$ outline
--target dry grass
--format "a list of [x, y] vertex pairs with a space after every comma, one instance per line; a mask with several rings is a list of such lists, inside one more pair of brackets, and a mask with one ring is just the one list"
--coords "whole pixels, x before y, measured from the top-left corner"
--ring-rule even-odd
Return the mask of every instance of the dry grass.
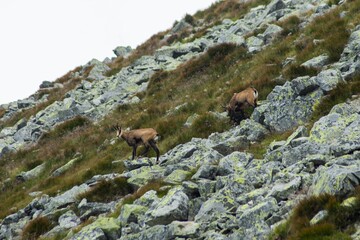
[[[155, 127], [162, 137], [159, 146], [161, 154], [181, 143], [188, 141], [193, 137], [206, 137], [213, 131], [223, 131], [231, 127], [228, 122], [214, 117], [209, 111], [223, 112], [222, 106], [231, 98], [233, 92], [237, 92], [251, 85], [258, 89], [260, 99], [264, 99], [274, 86], [283, 83], [272, 80], [284, 73], [282, 62], [288, 57], [299, 55], [296, 60], [300, 63], [326, 51], [331, 47], [326, 44], [332, 36], [324, 32], [317, 36], [317, 26], [310, 26], [304, 29], [297, 29], [297, 19], [294, 18], [285, 23], [288, 34], [283, 34], [268, 48], [254, 55], [248, 55], [243, 48], [231, 45], [221, 45], [213, 48], [201, 56], [183, 64], [175, 70], [170, 72], [159, 72], [152, 77], [146, 92], [139, 94], [141, 101], [136, 104], [121, 106], [97, 125], [85, 124], [81, 121], [66, 124], [50, 133], [41, 140], [39, 144], [5, 156], [0, 161], [1, 176], [0, 181], [10, 178], [14, 179], [16, 174], [46, 161], [46, 168], [43, 174], [36, 179], [23, 183], [11, 182], [9, 187], [5, 187], [0, 194], [0, 218], [9, 214], [12, 207], [22, 208], [31, 200], [27, 193], [34, 191], [42, 191], [47, 194], [54, 195], [59, 191], [64, 191], [85, 181], [95, 175], [124, 171], [124, 166], [114, 166], [111, 161], [128, 158], [131, 154], [131, 149], [123, 142], [118, 142], [113, 145], [106, 143], [116, 135], [111, 129], [112, 125], [118, 122], [125, 127], [137, 128], [144, 127]], [[318, 23], [320, 28], [327, 28], [334, 20], [334, 29], [338, 29], [341, 33], [346, 26], [359, 24], [360, 20], [357, 13], [351, 9], [360, 9], [358, 1], [349, 1], [340, 10], [349, 10], [348, 16], [341, 20], [337, 18], [335, 13], [329, 13], [328, 23], [321, 18]], [[154, 50], [166, 43], [165, 32], [156, 35], [142, 45], [127, 59], [117, 59], [112, 66], [112, 74], [133, 61], [142, 54], [152, 54]], [[72, 159], [76, 153], [81, 153], [83, 157], [73, 168], [60, 177], [50, 178], [50, 173]], [[269, 138], [249, 150], [261, 157], [263, 152], [269, 141], [274, 139]], [[335, 39], [334, 56], [338, 56], [338, 51], [349, 36], [345, 34]], [[186, 120], [195, 113], [200, 116], [191, 127], [187, 128], [183, 126]], [[16, 118], [28, 117], [47, 106], [43, 105], [31, 110]], [[57, 81], [70, 84], [68, 90], [73, 88], [77, 81], [68, 81], [70, 73]], [[66, 91], [66, 87], [58, 93], [50, 93], [50, 99], [62, 99]], [[313, 39], [318, 37], [324, 39], [324, 45], [312, 45]], [[202, 15], [196, 15], [195, 19], [204, 18], [215, 9], [208, 9], [209, 13]], [[173, 109], [183, 104], [186, 106], [177, 111]], [[263, 1], [252, 1], [253, 4], [259, 4]], [[15, 119], [4, 124], [12, 125]], [[280, 140], [287, 136], [279, 136]], [[300, 43], [294, 45], [295, 40]], [[300, 37], [303, 33], [304, 38]]]
[[[357, 221], [360, 216], [360, 200], [359, 189], [357, 189], [354, 194], [356, 200], [352, 206], [342, 206], [341, 203], [344, 199], [344, 196], [334, 196], [327, 194], [316, 196], [312, 196], [302, 200], [295, 206], [291, 216], [287, 221], [287, 222], [277, 227], [271, 235], [269, 239], [279, 239], [283, 240], [288, 239], [344, 239], [351, 239], [348, 234], [351, 234], [352, 225]], [[323, 220], [317, 224], [313, 225], [310, 225], [310, 221], [320, 210], [328, 210], [328, 216]]]

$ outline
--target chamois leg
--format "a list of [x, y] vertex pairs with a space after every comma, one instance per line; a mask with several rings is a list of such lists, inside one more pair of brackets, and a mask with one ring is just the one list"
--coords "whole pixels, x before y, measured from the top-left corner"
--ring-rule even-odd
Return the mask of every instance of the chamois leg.
[[156, 147], [156, 142], [152, 140], [150, 141], [149, 142], [150, 146], [153, 148], [157, 155], [157, 158], [156, 163], [158, 163], [159, 159], [160, 152], [157, 146]]
[[135, 159], [137, 146], [135, 144], [133, 147], [132, 158], [133, 161]]
[[144, 151], [139, 155], [143, 156], [147, 156], [148, 152], [149, 152], [150, 146], [146, 145], [145, 144], [145, 148]]

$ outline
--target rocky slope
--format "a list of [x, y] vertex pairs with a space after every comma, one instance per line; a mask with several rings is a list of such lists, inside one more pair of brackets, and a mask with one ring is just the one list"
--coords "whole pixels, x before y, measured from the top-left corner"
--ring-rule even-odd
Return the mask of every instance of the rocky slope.
[[[0, 225], [0, 239], [19, 239], [24, 228], [31, 220], [41, 217], [55, 219], [56, 226], [44, 234], [44, 238], [63, 236], [72, 239], [267, 239], [272, 229], [288, 217], [297, 202], [307, 196], [325, 193], [344, 195], [351, 193], [360, 182], [360, 100], [359, 95], [333, 107], [330, 113], [320, 119], [308, 130], [305, 126], [319, 101], [340, 83], [347, 81], [359, 73], [360, 59], [360, 25], [352, 29], [350, 38], [340, 58], [336, 63], [328, 64], [328, 56], [319, 56], [302, 64], [320, 69], [316, 76], [299, 77], [275, 87], [259, 107], [255, 109], [250, 119], [243, 120], [240, 125], [222, 133], [214, 133], [205, 139], [194, 138], [189, 142], [177, 146], [160, 156], [160, 164], [154, 166], [155, 159], [141, 159], [125, 162], [126, 172], [94, 176], [86, 182], [56, 196], [41, 194], [33, 199], [26, 207], [4, 218]], [[42, 133], [79, 114], [97, 122], [119, 105], [141, 101], [135, 94], [146, 90], [150, 77], [157, 71], [174, 69], [190, 59], [203, 53], [211, 47], [220, 43], [233, 43], [244, 46], [250, 54], [255, 54], [267, 47], [271, 47], [272, 41], [283, 29], [275, 23], [295, 14], [302, 18], [301, 26], [305, 26], [316, 17], [339, 6], [329, 6], [326, 1], [317, 0], [297, 1], [274, 0], [267, 5], [261, 5], [252, 9], [242, 18], [234, 21], [228, 19], [209, 29], [205, 35], [191, 42], [175, 44], [158, 49], [153, 56], [144, 56], [111, 77], [104, 76], [109, 67], [103, 62], [92, 60], [85, 66], [93, 66], [88, 78], [67, 94], [64, 100], [55, 102], [27, 120], [22, 120], [12, 127], [3, 128], [0, 133], [0, 156], [37, 141]], [[159, 196], [156, 191], [150, 190], [131, 203], [127, 203], [125, 198], [108, 203], [90, 202], [85, 198], [79, 201], [78, 196], [89, 191], [103, 180], [111, 181], [118, 178], [126, 178], [128, 183], [138, 188], [157, 180], [165, 182], [165, 196]], [[254, 158], [252, 154], [239, 150], [263, 139], [266, 135], [294, 129], [293, 133], [284, 141], [272, 142], [261, 159]], [[6, 105], [4, 119], [23, 107], [23, 101], [31, 102], [26, 107], [37, 103], [28, 99]], [[28, 172], [21, 173], [18, 177], [26, 181], [42, 173], [42, 164]], [[59, 173], [77, 161], [76, 157], [53, 175]], [[248, 35], [258, 29], [264, 29], [263, 33]], [[89, 225], [82, 224], [90, 218]], [[360, 236], [360, 230], [352, 235]], [[80, 69], [75, 75], [83, 74]]]

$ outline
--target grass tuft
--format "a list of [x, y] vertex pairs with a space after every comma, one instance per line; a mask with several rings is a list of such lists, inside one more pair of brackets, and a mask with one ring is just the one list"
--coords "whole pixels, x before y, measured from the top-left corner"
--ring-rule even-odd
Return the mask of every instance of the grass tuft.
[[89, 191], [78, 196], [78, 200], [85, 198], [89, 201], [94, 202], [109, 202], [117, 200], [127, 195], [127, 194], [131, 194], [136, 190], [134, 186], [128, 183], [126, 178], [117, 178], [111, 181], [102, 181], [96, 185]]
[[22, 235], [22, 239], [25, 240], [33, 240], [37, 239], [43, 234], [51, 230], [55, 225], [52, 221], [45, 217], [39, 217], [30, 221], [24, 228]]

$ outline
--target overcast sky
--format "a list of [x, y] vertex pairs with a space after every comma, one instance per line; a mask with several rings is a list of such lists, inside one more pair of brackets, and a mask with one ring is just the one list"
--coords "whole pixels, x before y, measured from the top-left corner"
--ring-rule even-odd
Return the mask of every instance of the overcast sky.
[[106, 57], [114, 57], [112, 50], [118, 46], [130, 46], [134, 48], [156, 33], [170, 28], [175, 20], [180, 20], [186, 13], [193, 14], [198, 10], [207, 8], [216, 0], [82, 0], [0, 0], [0, 104], [7, 103], [28, 97], [36, 91], [43, 80], [54, 81], [76, 67], [85, 64], [93, 58], [102, 60]]

